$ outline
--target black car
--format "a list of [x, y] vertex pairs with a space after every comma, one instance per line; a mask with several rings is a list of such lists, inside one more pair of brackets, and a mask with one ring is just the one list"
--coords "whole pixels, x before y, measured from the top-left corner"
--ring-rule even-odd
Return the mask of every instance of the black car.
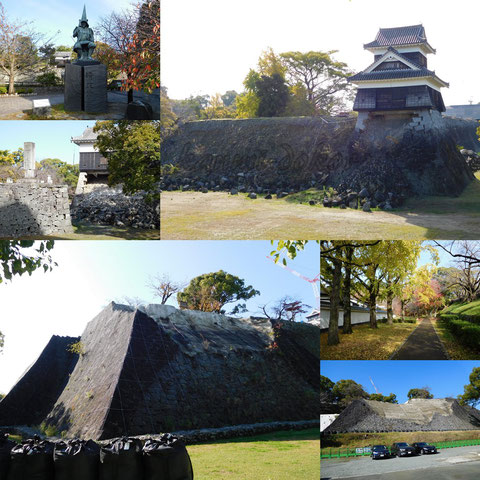
[[419, 442], [411, 444], [413, 445], [411, 446], [415, 449], [416, 453], [421, 455], [424, 454], [433, 454], [438, 453], [436, 447], [432, 445], [430, 445], [424, 442]]
[[390, 452], [388, 448], [384, 445], [374, 445], [371, 449], [371, 456], [373, 460], [383, 458], [390, 458]]
[[403, 442], [398, 442], [400, 443], [394, 443], [391, 448], [391, 452], [392, 456], [412, 456], [416, 455], [416, 453], [415, 448], [414, 448], [407, 443]]

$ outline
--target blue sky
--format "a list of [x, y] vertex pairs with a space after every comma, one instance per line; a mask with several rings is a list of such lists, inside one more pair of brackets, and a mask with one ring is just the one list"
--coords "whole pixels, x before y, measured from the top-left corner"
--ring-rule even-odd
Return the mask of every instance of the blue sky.
[[[265, 258], [273, 248], [269, 241], [78, 241], [57, 241], [51, 255], [58, 265], [52, 272], [44, 273], [38, 270], [30, 276], [15, 277], [13, 281], [0, 284], [0, 331], [5, 334], [4, 352], [0, 356], [0, 392], [7, 392], [23, 372], [38, 356], [52, 335], [79, 336], [87, 324], [106, 305], [113, 300], [121, 300], [124, 296], [140, 298], [147, 302], [155, 303], [155, 298], [147, 285], [150, 276], [166, 273], [175, 281], [188, 281], [199, 274], [217, 271], [221, 269], [245, 279], [246, 283], [261, 291], [261, 295], [248, 301], [247, 306], [251, 315], [260, 314], [260, 305], [272, 302], [287, 294], [313, 307], [315, 300], [311, 285]], [[310, 241], [305, 249], [289, 266], [307, 277], [314, 278], [319, 272], [319, 244]], [[232, 308], [227, 304], [227, 312]], [[173, 298], [169, 303], [176, 304]]]
[[78, 146], [71, 142], [71, 137], [81, 135], [87, 126], [92, 127], [95, 125], [95, 121], [2, 121], [0, 132], [0, 150], [15, 150], [19, 148], [23, 148], [24, 142], [34, 142], [36, 145], [36, 160], [40, 161], [45, 158], [58, 158], [69, 163], [78, 163]]
[[83, 7], [85, 3], [90, 27], [94, 28], [101, 17], [107, 16], [113, 11], [118, 12], [129, 8], [133, 1], [131, 0], [97, 0], [93, 1], [55, 0], [50, 0], [43, 2], [36, 0], [3, 0], [2, 2], [9, 18], [21, 19], [23, 21], [34, 21], [34, 28], [49, 37], [56, 36], [52, 42], [56, 45], [71, 45], [73, 48], [74, 41], [72, 33], [82, 15]]
[[395, 393], [400, 404], [408, 400], [407, 393], [412, 388], [430, 387], [435, 398], [455, 397], [463, 392], [463, 386], [469, 383], [469, 376], [473, 368], [480, 367], [480, 361], [321, 361], [320, 373], [335, 382], [341, 379], [351, 379], [362, 385], [367, 393], [376, 393], [369, 377], [371, 377], [379, 392], [385, 395]]

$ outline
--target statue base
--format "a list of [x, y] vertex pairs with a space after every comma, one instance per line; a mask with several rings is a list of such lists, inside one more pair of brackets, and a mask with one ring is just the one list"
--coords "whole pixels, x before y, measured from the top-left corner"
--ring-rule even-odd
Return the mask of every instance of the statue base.
[[64, 107], [66, 111], [83, 111], [91, 113], [106, 113], [108, 109], [107, 100], [107, 71], [106, 66], [98, 62], [92, 63], [88, 61], [69, 64], [65, 65], [65, 84]]

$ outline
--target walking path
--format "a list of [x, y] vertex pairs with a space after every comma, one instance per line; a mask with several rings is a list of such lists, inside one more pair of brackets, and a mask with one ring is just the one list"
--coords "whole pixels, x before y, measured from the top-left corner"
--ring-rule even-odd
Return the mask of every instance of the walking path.
[[17, 113], [21, 113], [25, 110], [31, 110], [33, 107], [33, 100], [49, 99], [51, 105], [59, 104], [63, 103], [64, 99], [63, 93], [48, 94], [27, 96], [24, 97], [20, 96], [7, 96], [0, 98], [0, 115], [3, 115]]
[[429, 319], [422, 319], [420, 323], [414, 331], [410, 335], [405, 342], [395, 354], [390, 358], [393, 360], [448, 360], [448, 357], [441, 341], [437, 334], [433, 325]]

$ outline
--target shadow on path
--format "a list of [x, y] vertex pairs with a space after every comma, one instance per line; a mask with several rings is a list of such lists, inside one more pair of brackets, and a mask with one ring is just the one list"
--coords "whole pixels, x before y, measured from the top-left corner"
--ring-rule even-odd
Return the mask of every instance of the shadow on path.
[[448, 360], [444, 347], [435, 330], [433, 325], [429, 319], [423, 319], [417, 327], [407, 339], [405, 343], [400, 348], [391, 358], [393, 360]]

